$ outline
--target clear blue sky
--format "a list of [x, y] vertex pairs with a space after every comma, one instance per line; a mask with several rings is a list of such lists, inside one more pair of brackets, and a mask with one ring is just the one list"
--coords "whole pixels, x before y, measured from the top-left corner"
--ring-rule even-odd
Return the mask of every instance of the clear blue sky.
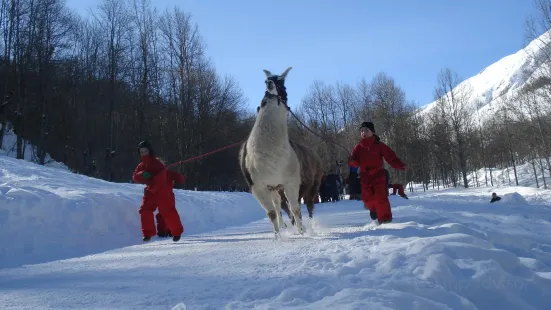
[[[296, 107], [316, 79], [332, 84], [338, 81], [354, 84], [364, 76], [369, 80], [379, 72], [385, 72], [393, 77], [405, 91], [408, 98], [424, 105], [431, 102], [438, 72], [444, 67], [449, 67], [465, 79], [476, 74], [485, 67], [502, 58], [524, 47], [525, 20], [534, 10], [531, 0], [464, 0], [460, 1], [438, 0], [386, 0], [382, 1], [360, 0], [271, 0], [152, 0], [153, 4], [161, 9], [176, 6], [192, 14], [207, 45], [207, 53], [220, 73], [234, 76], [243, 90], [251, 109], [255, 109], [264, 93], [264, 68], [278, 74], [289, 66], [293, 66], [286, 82], [291, 108]], [[67, 0], [67, 5], [86, 15], [86, 9], [98, 4], [100, 0]]]

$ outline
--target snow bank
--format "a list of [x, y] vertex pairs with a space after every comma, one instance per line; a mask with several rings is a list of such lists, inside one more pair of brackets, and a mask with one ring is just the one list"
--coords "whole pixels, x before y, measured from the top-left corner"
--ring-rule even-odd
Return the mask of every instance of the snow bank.
[[[0, 148], [0, 156], [5, 156], [15, 158], [17, 153], [16, 149], [17, 137], [13, 131], [13, 130], [9, 128], [11, 126], [7, 126], [8, 130], [4, 135], [3, 139], [2, 148]], [[25, 141], [23, 141], [24, 156], [24, 160], [31, 162], [38, 162], [38, 158], [36, 155], [36, 148]], [[53, 160], [49, 154], [46, 154], [45, 162], [44, 166], [49, 167], [56, 168], [69, 171], [69, 168], [64, 164], [60, 162]], [[0, 123], [0, 129], [2, 126]]]
[[[143, 185], [111, 183], [57, 169], [42, 166], [0, 155], [0, 234], [3, 240], [0, 244], [0, 268], [12, 267], [80, 256], [141, 243], [141, 231], [138, 210], [143, 192]], [[185, 230], [185, 234], [193, 234], [218, 229], [232, 225], [242, 224], [265, 217], [264, 211], [249, 193], [196, 192], [191, 191], [175, 190], [177, 205]]]
[[500, 201], [504, 203], [523, 204], [527, 204], [527, 202], [525, 198], [520, 194], [516, 192], [512, 193], [505, 194]]

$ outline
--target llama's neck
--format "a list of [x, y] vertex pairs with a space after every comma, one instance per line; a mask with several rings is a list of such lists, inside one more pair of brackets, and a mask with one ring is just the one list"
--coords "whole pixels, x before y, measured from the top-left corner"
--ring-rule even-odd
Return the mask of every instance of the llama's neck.
[[287, 115], [282, 106], [277, 106], [277, 103], [268, 103], [260, 112], [253, 127], [250, 138], [254, 140], [256, 144], [264, 149], [272, 148], [282, 146], [288, 144], [288, 136]]

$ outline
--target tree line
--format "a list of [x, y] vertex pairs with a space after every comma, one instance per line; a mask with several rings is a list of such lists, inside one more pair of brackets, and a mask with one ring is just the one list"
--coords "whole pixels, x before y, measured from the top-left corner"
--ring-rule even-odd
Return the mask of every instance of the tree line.
[[[16, 145], [1, 146], [5, 149], [14, 149], [17, 158], [23, 158], [26, 144], [34, 145], [32, 157], [40, 164], [44, 164], [48, 153], [56, 161], [64, 162], [72, 171], [111, 181], [128, 182], [139, 159], [136, 146], [139, 141], [145, 139], [152, 141], [156, 152], [165, 162], [170, 163], [198, 155], [240, 140], [247, 134], [253, 114], [246, 110], [242, 92], [236, 80], [219, 75], [206, 54], [205, 44], [191, 15], [177, 8], [160, 12], [153, 7], [150, 0], [104, 0], [84, 18], [67, 8], [62, 0], [1, 0], [0, 11], [1, 54], [0, 59], [0, 90], [3, 99], [0, 112], [0, 143], [8, 130], [13, 130], [18, 136]], [[226, 153], [213, 155], [177, 168], [186, 175], [186, 186], [203, 188], [240, 185], [237, 165], [228, 165]], [[237, 157], [237, 149], [228, 151]]]
[[[167, 164], [196, 156], [244, 139], [252, 127], [256, 111], [246, 108], [243, 95], [237, 81], [219, 74], [208, 58], [205, 43], [191, 15], [178, 8], [158, 12], [148, 0], [104, 0], [84, 18], [66, 7], [62, 0], [0, 0], [0, 93], [2, 97], [0, 108], [0, 147], [14, 150], [18, 158], [23, 158], [26, 144], [33, 145], [33, 156], [40, 165], [45, 163], [47, 153], [56, 161], [63, 162], [74, 172], [117, 182], [129, 182], [138, 160], [137, 143], [144, 138], [152, 141], [156, 152]], [[382, 72], [355, 85], [314, 81], [294, 113], [314, 131], [314, 135], [291, 117], [289, 123], [292, 137], [309, 145], [321, 155], [327, 174], [335, 171], [335, 161], [344, 160], [343, 178], [347, 176], [346, 159], [359, 137], [358, 125], [367, 119], [375, 123], [377, 134], [409, 165], [406, 173], [391, 172], [396, 181], [404, 184], [409, 182], [422, 183], [426, 187], [468, 186], [469, 175], [479, 180], [478, 171], [484, 169], [484, 183], [475, 185], [493, 185], [492, 168], [515, 167], [520, 163], [531, 162], [535, 174], [551, 176], [550, 152], [551, 114], [549, 106], [541, 103], [551, 100], [551, 73], [542, 65], [534, 79], [513, 97], [503, 98], [491, 106], [474, 98], [472, 90], [461, 84], [458, 75], [449, 69], [443, 69], [437, 77], [434, 92], [436, 102], [429, 112], [423, 112], [415, 102], [408, 100], [406, 94], [392, 77]], [[212, 190], [244, 188], [245, 184], [237, 163], [238, 150], [235, 148], [177, 167], [186, 177], [185, 187]], [[549, 28], [544, 18], [550, 16], [548, 0], [536, 0], [540, 15], [527, 25], [534, 39]], [[541, 52], [531, 56], [538, 64], [551, 63], [551, 49], [542, 41]], [[3, 136], [11, 129], [18, 135], [16, 145], [1, 145]], [[546, 179], [536, 179], [539, 185], [547, 187]]]

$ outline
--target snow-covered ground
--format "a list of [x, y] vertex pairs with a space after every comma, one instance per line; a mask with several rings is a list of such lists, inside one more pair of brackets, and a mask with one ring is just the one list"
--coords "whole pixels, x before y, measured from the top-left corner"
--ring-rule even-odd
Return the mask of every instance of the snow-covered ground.
[[109, 183], [0, 156], [0, 249], [0, 309], [169, 309], [184, 304], [189, 309], [533, 309], [548, 309], [551, 302], [551, 191], [524, 187], [501, 187], [499, 192], [503, 200], [489, 204], [491, 188], [441, 190], [410, 194], [410, 201], [391, 195], [395, 222], [377, 227], [371, 225], [369, 215], [358, 201], [317, 204], [314, 226], [306, 219], [308, 235], [298, 237], [291, 226], [284, 233], [285, 241], [273, 241], [271, 227], [263, 211], [249, 193], [219, 193], [176, 191], [177, 203], [186, 231], [179, 243], [163, 238], [141, 245], [137, 210], [142, 191], [139, 185]]
[[[46, 167], [0, 155], [0, 236], [0, 268], [19, 266], [24, 264], [39, 263], [91, 254], [141, 243], [141, 234], [138, 210], [143, 193], [143, 185], [135, 184], [117, 184], [76, 174], [60, 169]], [[245, 223], [265, 217], [265, 213], [257, 204], [256, 200], [248, 193], [199, 192], [176, 190], [177, 208], [180, 214], [186, 234], [198, 233]]]
[[[0, 156], [3, 155], [9, 157], [15, 158], [17, 153], [16, 144], [17, 146], [17, 135], [15, 135], [13, 131], [8, 124], [7, 128], [7, 132], [5, 132], [0, 150]], [[24, 159], [27, 161], [34, 162], [38, 162], [38, 158], [36, 155], [36, 148], [32, 145], [23, 140]], [[57, 168], [65, 170], [69, 170], [65, 164], [53, 160], [49, 154], [46, 154], [45, 162], [45, 166], [50, 167]], [[2, 126], [0, 123], [0, 129]]]

